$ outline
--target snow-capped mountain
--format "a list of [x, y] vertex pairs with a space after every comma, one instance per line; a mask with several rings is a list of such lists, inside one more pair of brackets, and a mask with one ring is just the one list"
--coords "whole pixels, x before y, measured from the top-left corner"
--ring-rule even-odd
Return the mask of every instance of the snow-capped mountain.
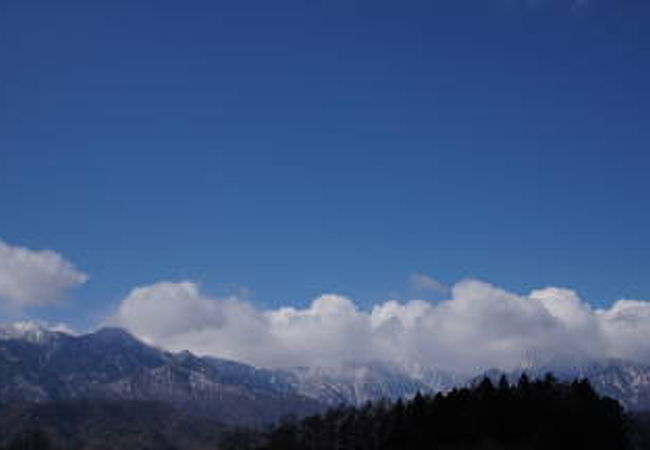
[[234, 423], [262, 423], [276, 420], [288, 414], [306, 414], [318, 411], [323, 407], [316, 401], [298, 394], [287, 385], [275, 379], [274, 373], [238, 363], [207, 358], [199, 358], [186, 352], [174, 354], [146, 345], [123, 330], [115, 328], [106, 328], [90, 334], [76, 336], [50, 330], [32, 324], [16, 328], [13, 324], [2, 329], [0, 337], [0, 401], [22, 400], [39, 402], [71, 399], [148, 400], [164, 401], [192, 412]]
[[51, 328], [48, 328], [35, 322], [27, 321], [20, 321], [0, 326], [0, 340], [19, 339], [34, 343], [42, 343], [59, 338], [63, 333]]
[[[22, 400], [39, 402], [76, 399], [120, 400], [151, 400], [162, 401], [190, 412], [232, 423], [263, 423], [277, 420], [288, 414], [309, 414], [340, 403], [359, 405], [369, 401], [412, 397], [417, 393], [435, 393], [468, 383], [471, 377], [442, 372], [423, 367], [382, 363], [347, 364], [339, 367], [306, 367], [275, 369], [265, 369], [222, 359], [196, 356], [189, 352], [171, 353], [145, 344], [122, 329], [107, 327], [91, 334], [77, 335], [51, 330], [36, 324], [23, 322], [0, 327], [0, 402]], [[617, 399], [629, 409], [650, 409], [650, 366], [619, 360], [600, 362], [559, 362], [525, 368], [530, 377], [540, 377], [550, 371], [559, 379], [588, 378], [599, 392]], [[506, 374], [513, 383], [523, 373], [522, 369]], [[496, 380], [502, 372], [490, 371], [488, 375]]]
[[[215, 404], [222, 404], [230, 398], [262, 399], [270, 405], [279, 399], [288, 404], [293, 402], [307, 410], [314, 410], [314, 405], [359, 404], [375, 400], [413, 397], [417, 392], [436, 392], [449, 389], [463, 381], [442, 372], [383, 363], [349, 364], [339, 367], [304, 367], [277, 369], [262, 369], [232, 361], [208, 357], [198, 357], [189, 352], [171, 353], [146, 345], [122, 329], [105, 328], [93, 333], [76, 336], [58, 331], [49, 330], [38, 324], [24, 322], [0, 327], [0, 371], [6, 383], [0, 388], [0, 399], [16, 397], [39, 401], [94, 397], [122, 399], [152, 399], [169, 401], [176, 405], [194, 406], [203, 411], [211, 412]], [[284, 412], [291, 412], [279, 407], [272, 408]], [[247, 402], [241, 401], [238, 409]]]
[[531, 378], [542, 378], [549, 372], [561, 381], [571, 381], [584, 378], [588, 379], [596, 391], [619, 401], [626, 408], [632, 410], [650, 410], [650, 365], [621, 360], [589, 361], [570, 361], [564, 360], [537, 366], [531, 366], [507, 373], [497, 370], [492, 370], [478, 376], [454, 374], [423, 368], [416, 370], [408, 367], [394, 366], [382, 363], [354, 364], [333, 368], [305, 367], [285, 370], [286, 379], [297, 393], [317, 400], [328, 405], [343, 403], [360, 405], [368, 401], [383, 399], [394, 400], [400, 398], [410, 398], [418, 392], [429, 394], [444, 392], [456, 387], [474, 383], [487, 376], [496, 382], [503, 373], [514, 384], [524, 372]]
[[426, 393], [434, 393], [447, 390], [459, 384], [462, 380], [447, 373], [429, 370], [415, 373], [403, 367], [376, 362], [361, 364], [350, 363], [340, 367], [302, 367], [283, 370], [287, 381], [299, 394], [312, 398], [329, 405], [344, 404], [360, 405], [369, 401], [375, 401], [381, 399], [393, 400], [413, 397], [417, 392]]

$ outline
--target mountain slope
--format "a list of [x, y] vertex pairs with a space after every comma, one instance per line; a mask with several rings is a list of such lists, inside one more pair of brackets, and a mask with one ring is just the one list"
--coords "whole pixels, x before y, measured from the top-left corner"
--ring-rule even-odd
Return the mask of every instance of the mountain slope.
[[94, 333], [78, 336], [44, 330], [39, 331], [37, 340], [23, 338], [14, 334], [0, 333], [0, 376], [3, 382], [0, 386], [0, 401], [27, 401], [40, 402], [79, 399], [163, 401], [191, 412], [233, 423], [263, 423], [275, 421], [287, 414], [304, 414], [318, 411], [320, 406], [318, 402], [290, 391], [280, 383], [273, 383], [270, 372], [239, 364], [207, 358], [198, 358], [186, 352], [179, 354], [165, 352], [142, 343], [121, 329], [103, 329]]
[[374, 362], [363, 364], [349, 364], [339, 367], [302, 367], [282, 370], [286, 380], [298, 393], [317, 400], [328, 405], [348, 404], [355, 405], [361, 405], [369, 401], [375, 401], [380, 399], [395, 400], [402, 398], [412, 398], [417, 392], [426, 393], [435, 393], [448, 390], [462, 382], [460, 378], [441, 372], [429, 370], [416, 374], [404, 368], [383, 363]]

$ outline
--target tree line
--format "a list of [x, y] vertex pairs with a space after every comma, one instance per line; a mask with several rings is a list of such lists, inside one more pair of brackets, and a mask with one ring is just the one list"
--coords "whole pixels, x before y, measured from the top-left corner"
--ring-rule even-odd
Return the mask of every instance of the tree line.
[[[42, 419], [37, 427], [25, 428], [0, 444], [0, 450], [56, 450], [69, 449], [92, 450], [423, 450], [599, 450], [638, 450], [650, 448], [650, 414], [632, 415], [625, 413], [617, 401], [597, 394], [586, 379], [567, 383], [559, 382], [550, 374], [540, 380], [531, 380], [524, 374], [512, 385], [504, 376], [496, 383], [486, 378], [472, 386], [433, 395], [416, 394], [412, 399], [393, 402], [379, 401], [358, 407], [342, 406], [303, 419], [288, 419], [266, 430], [223, 427], [203, 419], [191, 418], [170, 408], [154, 404], [68, 404], [52, 406], [44, 413], [41, 406], [36, 410]], [[8, 423], [0, 413], [0, 424], [23, 422], [24, 412], [17, 413], [15, 407], [4, 413], [12, 418]]]
[[222, 450], [492, 450], [593, 449], [624, 450], [632, 448], [626, 417], [620, 405], [614, 400], [599, 396], [585, 379], [569, 383], [560, 383], [551, 374], [540, 380], [531, 381], [525, 374], [512, 386], [504, 376], [495, 384], [487, 377], [473, 387], [455, 389], [447, 393], [430, 396], [418, 394], [408, 401], [370, 403], [360, 408], [341, 406], [323, 414], [284, 423], [263, 435], [239, 433], [224, 439]]

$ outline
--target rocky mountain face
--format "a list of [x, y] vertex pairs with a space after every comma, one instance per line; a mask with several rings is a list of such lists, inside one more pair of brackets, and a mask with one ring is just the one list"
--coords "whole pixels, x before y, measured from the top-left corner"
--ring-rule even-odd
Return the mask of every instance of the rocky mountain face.
[[340, 367], [300, 367], [270, 370], [212, 357], [198, 357], [189, 352], [171, 353], [146, 345], [122, 329], [106, 328], [90, 334], [78, 336], [47, 330], [34, 324], [20, 323], [0, 327], [0, 375], [6, 381], [0, 388], [0, 401], [15, 399], [43, 401], [96, 398], [122, 400], [158, 400], [208, 415], [236, 422], [250, 414], [276, 419], [284, 414], [312, 412], [331, 405], [346, 404], [359, 405], [371, 400], [413, 397], [417, 392], [437, 392], [449, 389], [465, 380], [443, 373], [420, 368], [392, 366], [384, 363], [350, 364]]
[[300, 394], [317, 400], [327, 405], [335, 405], [344, 404], [361, 405], [367, 402], [381, 399], [394, 400], [401, 398], [412, 398], [417, 392], [426, 393], [434, 393], [448, 390], [464, 382], [464, 378], [445, 373], [432, 370], [420, 370], [415, 372], [409, 368], [375, 362], [364, 364], [355, 364], [351, 363], [340, 367], [302, 367], [287, 369], [280, 372], [284, 375], [284, 380]]
[[457, 375], [431, 370], [424, 370], [417, 374], [405, 369], [377, 363], [361, 365], [350, 365], [338, 368], [298, 368], [289, 370], [290, 375], [287, 379], [298, 393], [317, 400], [328, 405], [334, 405], [342, 403], [360, 405], [368, 401], [382, 399], [395, 400], [399, 398], [407, 399], [413, 397], [417, 392], [428, 393], [444, 392], [456, 387], [478, 382], [486, 375], [496, 383], [503, 373], [511, 383], [515, 383], [524, 372], [531, 378], [543, 378], [547, 373], [551, 373], [561, 381], [570, 381], [583, 378], [588, 379], [596, 391], [619, 401], [627, 409], [634, 411], [650, 410], [650, 366], [623, 360], [607, 360], [576, 363], [555, 363], [529, 367], [506, 373], [498, 370], [492, 370], [475, 377]]
[[[112, 401], [154, 401], [163, 402], [194, 414], [236, 424], [260, 424], [276, 421], [288, 414], [303, 415], [318, 412], [329, 406], [343, 404], [361, 405], [367, 401], [413, 397], [417, 392], [430, 393], [446, 391], [469, 382], [470, 378], [418, 367], [400, 366], [382, 363], [352, 364], [334, 368], [304, 367], [281, 369], [262, 369], [231, 361], [207, 357], [198, 357], [188, 352], [171, 353], [146, 345], [125, 331], [117, 328], [106, 328], [90, 334], [76, 336], [62, 332], [48, 330], [32, 324], [21, 323], [0, 327], [0, 402], [24, 401], [39, 402], [91, 400]], [[635, 410], [650, 409], [650, 366], [623, 361], [559, 363], [525, 369], [529, 377], [540, 377], [550, 371], [560, 379], [588, 378], [598, 391], [621, 401], [627, 408]], [[507, 373], [511, 381], [516, 381], [524, 370]], [[496, 380], [502, 372], [491, 371], [486, 374]]]
[[33, 328], [23, 330], [10, 326], [0, 331], [0, 401], [7, 402], [19, 400], [37, 402], [83, 399], [108, 400], [162, 401], [196, 414], [217, 418], [227, 423], [263, 423], [275, 421], [288, 414], [309, 414], [320, 410], [322, 406], [319, 402], [296, 393], [271, 372], [232, 362], [198, 357], [186, 352], [174, 354], [148, 346], [121, 329], [106, 328], [90, 334], [79, 336]]

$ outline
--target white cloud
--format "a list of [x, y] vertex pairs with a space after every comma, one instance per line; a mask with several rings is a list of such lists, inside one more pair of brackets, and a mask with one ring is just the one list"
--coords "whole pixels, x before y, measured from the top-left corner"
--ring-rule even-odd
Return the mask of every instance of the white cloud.
[[464, 280], [453, 286], [449, 300], [435, 303], [419, 300], [400, 302], [392, 300], [377, 304], [371, 311], [360, 310], [350, 299], [336, 295], [323, 295], [304, 308], [287, 307], [263, 311], [237, 298], [215, 299], [206, 297], [193, 282], [173, 283], [165, 282], [133, 290], [121, 304], [112, 320], [113, 324], [120, 325], [149, 342], [174, 350], [188, 349], [197, 353], [229, 358], [264, 366], [303, 365], [335, 365], [346, 362], [372, 360], [406, 362], [456, 371], [471, 372], [493, 367], [508, 369], [519, 366], [532, 357], [540, 360], [574, 356], [599, 358], [620, 357], [650, 362], [650, 302], [621, 300], [604, 310], [594, 310], [573, 291], [556, 287], [536, 290], [527, 295], [518, 295], [480, 281]]
[[174, 350], [188, 349], [201, 354], [211, 354], [229, 358], [254, 362], [263, 349], [258, 346], [267, 341], [268, 323], [264, 315], [243, 301], [233, 298], [216, 300], [205, 297], [200, 293], [197, 285], [191, 282], [172, 283], [168, 282], [161, 282], [156, 284], [134, 289], [120, 305], [116, 314], [109, 322], [114, 325], [122, 326], [147, 342]]
[[47, 250], [36, 251], [21, 247], [10, 245], [0, 240], [0, 300], [7, 306], [14, 309], [19, 309], [30, 306], [38, 306], [50, 304], [60, 300], [66, 290], [84, 283], [88, 279], [87, 275], [79, 271], [59, 254], [53, 251]]
[[610, 309], [597, 311], [602, 327], [602, 331], [610, 352], [622, 358], [650, 362], [650, 302], [634, 300], [618, 300]]

